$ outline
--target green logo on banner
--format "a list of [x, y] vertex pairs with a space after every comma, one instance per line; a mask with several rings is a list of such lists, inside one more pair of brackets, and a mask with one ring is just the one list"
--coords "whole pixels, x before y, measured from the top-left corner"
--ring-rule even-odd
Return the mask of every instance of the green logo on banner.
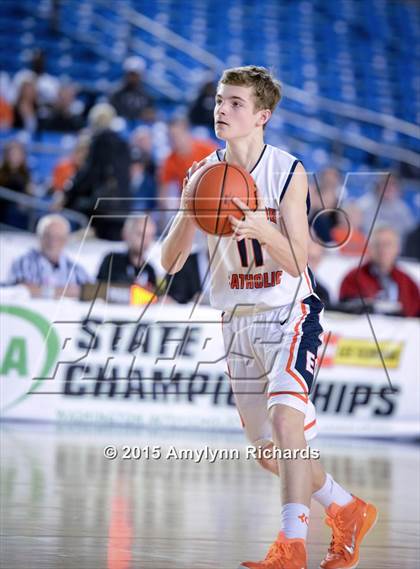
[[[40, 373], [36, 375], [36, 379], [28, 391], [22, 394], [8, 404], [1, 410], [4, 412], [17, 405], [37, 390], [45, 379], [48, 378], [51, 371], [57, 360], [60, 349], [60, 343], [58, 335], [51, 323], [38, 313], [23, 307], [11, 306], [0, 306], [0, 313], [17, 317], [31, 324], [41, 335], [44, 341], [45, 353], [41, 366]], [[22, 377], [27, 376], [28, 372], [28, 361], [26, 345], [26, 339], [23, 337], [13, 337], [9, 343], [0, 366], [0, 375], [6, 375], [12, 370]]]

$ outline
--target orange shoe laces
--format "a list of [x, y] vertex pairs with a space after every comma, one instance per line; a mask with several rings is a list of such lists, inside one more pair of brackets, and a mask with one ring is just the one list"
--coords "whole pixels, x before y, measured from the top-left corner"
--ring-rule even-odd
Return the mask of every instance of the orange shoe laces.
[[279, 542], [277, 541], [272, 544], [265, 559], [266, 560], [270, 560], [275, 558], [281, 555], [283, 559], [289, 560], [292, 559], [292, 547], [290, 543], [284, 542]]
[[345, 526], [344, 522], [337, 515], [335, 518], [327, 517], [326, 524], [332, 528], [332, 540], [328, 552], [333, 555], [343, 555], [348, 558], [350, 555], [349, 551], [346, 549], [345, 545], [351, 541], [351, 529]]

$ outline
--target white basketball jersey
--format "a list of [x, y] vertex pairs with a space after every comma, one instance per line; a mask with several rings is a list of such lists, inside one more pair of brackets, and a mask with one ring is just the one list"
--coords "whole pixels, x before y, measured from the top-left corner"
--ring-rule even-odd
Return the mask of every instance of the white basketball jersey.
[[[213, 307], [226, 311], [240, 310], [246, 306], [263, 310], [286, 305], [304, 298], [313, 293], [314, 280], [307, 266], [300, 277], [293, 277], [283, 269], [262, 249], [257, 240], [247, 239], [237, 242], [230, 237], [208, 236], [211, 280], [210, 287], [210, 302]], [[264, 199], [268, 219], [278, 226], [279, 220], [279, 205], [287, 190], [292, 176], [299, 160], [285, 151], [266, 144], [259, 159], [250, 173]], [[213, 153], [206, 159], [207, 163], [222, 161], [224, 157], [224, 149]]]

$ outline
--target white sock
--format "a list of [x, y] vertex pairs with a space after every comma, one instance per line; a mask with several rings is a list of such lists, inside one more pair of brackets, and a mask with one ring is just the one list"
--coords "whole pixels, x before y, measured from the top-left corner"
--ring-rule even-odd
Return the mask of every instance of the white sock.
[[332, 503], [336, 503], [337, 505], [342, 506], [346, 505], [353, 500], [353, 496], [349, 493], [343, 488], [327, 473], [325, 482], [321, 489], [316, 492], [312, 494], [312, 498], [325, 507], [323, 508], [328, 508]]
[[308, 507], [302, 504], [296, 503], [290, 503], [284, 505], [282, 508], [282, 530], [287, 538], [298, 538], [306, 540], [307, 536], [309, 520], [309, 515], [310, 511]]

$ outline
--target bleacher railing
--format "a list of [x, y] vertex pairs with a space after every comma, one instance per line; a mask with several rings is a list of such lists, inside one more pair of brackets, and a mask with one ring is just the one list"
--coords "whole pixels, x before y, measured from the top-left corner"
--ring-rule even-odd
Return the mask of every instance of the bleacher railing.
[[87, 216], [78, 212], [64, 208], [57, 212], [53, 212], [51, 209], [51, 204], [46, 202], [42, 199], [17, 192], [5, 187], [0, 186], [0, 199], [5, 200], [13, 204], [23, 207], [28, 215], [28, 230], [33, 231], [35, 230], [35, 225], [41, 214], [55, 213], [59, 213], [69, 220], [69, 222], [76, 225], [78, 229], [86, 228], [89, 220]]
[[[210, 72], [217, 75], [227, 64], [208, 51], [170, 29], [163, 24], [135, 10], [129, 0], [110, 3], [106, 0], [96, 0], [90, 6], [89, 13], [85, 14], [80, 26], [75, 26], [73, 21], [62, 21], [60, 32], [84, 44], [104, 62], [119, 66], [127, 55], [138, 54], [148, 61], [148, 71], [144, 79], [153, 89], [175, 104], [186, 104], [206, 74]], [[390, 115], [355, 105], [309, 93], [298, 87], [283, 82], [286, 103], [279, 112], [279, 120], [271, 125], [273, 132], [280, 135], [283, 139], [288, 137], [293, 140], [293, 129], [299, 129], [298, 137], [303, 141], [312, 140], [314, 133], [321, 139], [340, 142], [344, 146], [370, 153], [380, 158], [407, 164], [416, 167], [420, 166], [418, 156], [414, 150], [420, 138], [420, 130], [417, 125]], [[376, 136], [367, 136], [356, 131], [363, 122], [382, 130]], [[407, 147], [392, 141], [394, 135], [407, 137], [414, 142], [407, 142]], [[299, 104], [299, 112], [288, 108], [287, 100]], [[189, 58], [188, 63], [179, 61], [173, 51]], [[141, 30], [146, 37], [139, 38], [135, 30]], [[321, 114], [328, 113], [328, 120], [321, 118]], [[384, 137], [387, 142], [378, 142], [383, 133]], [[186, 89], [184, 84], [189, 84], [190, 88]]]
[[[283, 82], [285, 96], [307, 108], [325, 110], [335, 116], [371, 124], [381, 128], [419, 140], [420, 136], [420, 130], [418, 126], [388, 114], [382, 113], [351, 104], [308, 93], [302, 89]], [[418, 167], [419, 163], [418, 155], [412, 151], [397, 145], [380, 143], [370, 138], [354, 132], [346, 131], [318, 119], [303, 120], [299, 114], [283, 109], [282, 116], [284, 122], [310, 132], [330, 140], [338, 139], [346, 145], [365, 151], [377, 156], [394, 160]], [[121, 9], [120, 13], [130, 25], [141, 29], [154, 37], [164, 44], [181, 52], [196, 60], [197, 67], [203, 67], [217, 75], [226, 66], [224, 62], [209, 52], [169, 29], [161, 23], [149, 18], [125, 4]], [[146, 43], [139, 40], [131, 40], [130, 47], [144, 57], [149, 57]], [[168, 61], [172, 72], [177, 75], [179, 64], [173, 65]], [[110, 6], [105, 0], [98, 0], [98, 4]], [[151, 75], [152, 80], [157, 78]]]

